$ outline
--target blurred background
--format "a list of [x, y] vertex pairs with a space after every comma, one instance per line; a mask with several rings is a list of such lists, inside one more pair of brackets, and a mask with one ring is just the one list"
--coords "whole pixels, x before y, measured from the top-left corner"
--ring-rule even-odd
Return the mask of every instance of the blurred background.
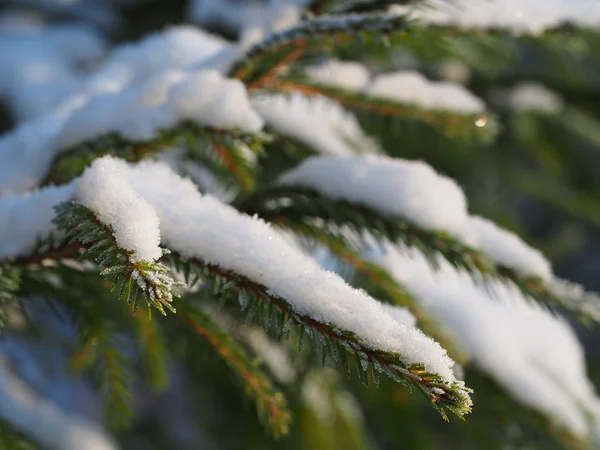
[[[339, 59], [358, 59], [375, 71], [417, 69], [432, 79], [457, 81], [486, 101], [496, 116], [489, 118], [497, 129], [497, 137], [484, 142], [411, 122], [383, 124], [358, 116], [365, 130], [379, 137], [383, 146], [396, 157], [425, 160], [458, 181], [469, 198], [470, 209], [514, 231], [543, 252], [552, 262], [557, 275], [583, 284], [589, 290], [600, 291], [600, 33], [588, 30], [570, 34], [567, 41], [487, 40], [456, 39], [446, 45], [338, 52]], [[232, 331], [259, 354], [289, 395], [294, 417], [290, 436], [275, 442], [257, 422], [255, 411], [219, 362], [207, 355], [190, 374], [173, 365], [169, 387], [161, 393], [152, 393], [142, 385], [135, 397], [135, 415], [131, 429], [114, 431], [126, 449], [388, 449], [553, 449], [562, 445], [548, 434], [547, 424], [533, 413], [512, 402], [495, 383], [472, 368], [465, 373], [467, 385], [474, 389], [475, 412], [463, 423], [455, 419], [446, 424], [424, 399], [393, 382], [382, 382], [379, 388], [362, 386], [357, 379], [347, 380], [335, 368], [313, 371], [304, 352], [296, 352], [293, 340], [286, 344], [292, 352], [273, 346], [255, 326]], [[0, 0], [0, 128], [4, 133], [23, 121], [38, 117], [80, 83], [117, 44], [139, 40], [170, 25], [191, 24], [235, 41], [246, 23], [268, 13], [265, 4], [259, 0]], [[93, 417], [101, 414], [96, 397], [55, 367], [37, 376], [31, 354], [43, 359], [46, 350], [14, 339], [3, 344], [5, 351], [19, 362], [19, 368], [38, 380], [39, 387], [64, 406]], [[586, 352], [590, 379], [600, 388], [600, 334], [573, 323]], [[68, 339], [68, 329], [49, 321], [48, 334]]]

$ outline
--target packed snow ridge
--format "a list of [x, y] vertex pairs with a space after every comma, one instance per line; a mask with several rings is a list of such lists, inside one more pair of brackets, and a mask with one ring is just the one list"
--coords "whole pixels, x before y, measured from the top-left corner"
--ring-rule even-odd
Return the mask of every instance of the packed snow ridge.
[[101, 58], [106, 52], [106, 45], [93, 29], [80, 25], [67, 25], [46, 27], [41, 24], [34, 28], [0, 30], [1, 40], [0, 51], [0, 94], [7, 99], [10, 107], [18, 119], [33, 119], [52, 112], [64, 104], [83, 97], [88, 98], [98, 93], [119, 91], [128, 86], [142, 82], [153, 76], [166, 70], [184, 70], [201, 68], [208, 62], [214, 63], [213, 68], [225, 68], [235, 55], [234, 46], [220, 38], [191, 26], [178, 26], [150, 35], [137, 43], [127, 43], [117, 47], [101, 62]]
[[183, 120], [190, 120], [200, 125], [221, 128], [235, 128], [251, 132], [260, 131], [264, 122], [251, 106], [244, 86], [240, 81], [225, 78], [215, 71], [202, 70], [193, 72], [169, 71], [153, 76], [140, 85], [135, 85], [118, 92], [102, 94], [91, 99], [86, 105], [75, 111], [65, 125], [58, 139], [59, 148], [65, 148], [110, 132], [117, 132], [124, 137], [136, 141], [153, 139], [160, 130], [168, 128]]
[[282, 135], [296, 139], [320, 153], [338, 155], [350, 155], [356, 153], [368, 153], [377, 151], [377, 144], [364, 133], [355, 117], [337, 103], [321, 96], [312, 96], [308, 97], [297, 93], [293, 93], [289, 95], [265, 95], [259, 94], [252, 97], [251, 104], [264, 120], [266, 124]]
[[86, 170], [82, 176], [75, 181], [75, 196], [79, 202], [93, 211], [100, 222], [114, 230], [114, 235], [120, 248], [133, 252], [132, 256], [134, 260], [143, 261], [154, 261], [161, 258], [159, 222], [157, 215], [149, 203], [133, 190], [127, 183], [122, 183], [125, 176], [122, 166], [117, 164], [98, 163], [94, 170]]
[[467, 28], [495, 28], [508, 29], [518, 33], [539, 34], [548, 29], [569, 23], [576, 26], [594, 28], [600, 25], [600, 4], [595, 0], [454, 0], [450, 2], [443, 0], [428, 0], [426, 8], [413, 8], [402, 6], [393, 6], [392, 11], [396, 13], [411, 12], [413, 17], [431, 23], [455, 25]]
[[516, 287], [510, 283], [490, 282], [482, 283], [473, 279], [472, 275], [457, 269], [441, 257], [435, 270], [430, 263], [419, 250], [396, 246], [387, 242], [368, 249], [369, 258], [383, 267], [417, 299], [425, 309], [452, 333], [458, 344], [466, 350], [476, 365], [497, 381], [517, 401], [544, 414], [556, 424], [567, 429], [577, 436], [587, 439], [594, 430], [591, 418], [598, 423], [600, 402], [586, 373], [583, 350], [570, 326], [562, 319], [536, 304], [524, 298]]
[[89, 139], [93, 139], [107, 133], [116, 132], [129, 139], [139, 141], [152, 139], [162, 130], [173, 126], [180, 121], [189, 120], [201, 126], [256, 132], [263, 128], [263, 120], [252, 107], [244, 86], [240, 81], [225, 78], [215, 71], [203, 70], [187, 72], [170, 70], [151, 77], [140, 84], [131, 86], [120, 91], [99, 94], [89, 99], [65, 105], [65, 109], [21, 125], [14, 130], [0, 137], [0, 192], [24, 190], [35, 186], [47, 172], [54, 157], [58, 152]]
[[356, 92], [360, 92], [372, 97], [393, 100], [429, 110], [451, 111], [463, 114], [475, 114], [482, 113], [485, 109], [485, 103], [466, 89], [462, 85], [446, 81], [438, 82], [428, 80], [425, 76], [418, 72], [408, 71], [385, 73], [372, 77], [366, 67], [359, 63], [330, 60], [319, 65], [307, 68], [307, 75], [318, 83], [337, 87]]
[[382, 155], [340, 156], [323, 156], [313, 157], [305, 160], [295, 168], [283, 174], [278, 181], [281, 185], [290, 185], [311, 188], [333, 199], [354, 201], [368, 206], [381, 213], [406, 218], [424, 228], [447, 231], [454, 235], [463, 236], [468, 217], [466, 196], [454, 180], [440, 175], [428, 164], [418, 161], [409, 161], [392, 158]]
[[430, 81], [418, 72], [397, 72], [377, 76], [367, 88], [366, 93], [372, 96], [386, 98], [415, 105], [425, 109], [453, 111], [465, 114], [475, 114], [483, 112], [485, 108], [484, 102], [476, 97], [461, 85], [447, 81], [437, 82]]
[[[151, 35], [139, 42], [120, 45], [93, 71], [74, 70], [73, 64], [98, 59], [104, 52], [104, 43], [86, 28], [70, 26], [49, 29], [8, 29], [2, 35], [4, 45], [0, 45], [0, 60], [5, 62], [0, 70], [0, 93], [5, 94], [18, 105], [26, 105], [30, 110], [22, 113], [18, 109], [12, 113], [29, 120], [18, 123], [16, 128], [0, 137], [0, 194], [23, 191], [37, 186], [48, 170], [51, 162], [61, 146], [96, 137], [97, 132], [130, 130], [130, 137], [144, 138], [153, 135], [159, 127], [172, 123], [178, 114], [195, 114], [209, 109], [216, 110], [216, 115], [201, 113], [208, 125], [214, 125], [216, 120], [226, 116], [218, 112], [222, 105], [206, 89], [194, 94], [189, 91], [202, 75], [202, 70], [224, 70], [235, 55], [235, 47], [222, 39], [195, 28], [187, 26], [174, 27]], [[206, 88], [214, 90], [214, 94], [224, 96], [224, 108], [231, 109], [231, 104], [240, 101], [241, 108], [223, 124], [248, 125], [253, 129], [259, 123], [255, 112], [248, 110], [246, 98], [240, 100], [239, 86], [224, 79], [218, 81], [216, 76], [205, 74]], [[189, 76], [189, 80], [172, 92], [173, 98], [167, 98], [167, 88]], [[28, 75], [34, 68], [49, 75], [39, 80]], [[43, 93], [38, 93], [37, 85], [43, 86]], [[37, 63], [54, 66], [49, 68], [41, 67]], [[247, 120], [241, 118], [244, 113], [249, 113]], [[128, 111], [136, 117], [126, 117]], [[68, 122], [70, 129], [63, 129]], [[75, 114], [81, 109], [81, 117]], [[94, 107], [85, 107], [92, 102]]]
[[511, 267], [525, 275], [539, 277], [545, 280], [552, 279], [551, 266], [541, 253], [527, 245], [516, 235], [482, 218], [468, 215], [466, 196], [458, 184], [453, 180], [436, 172], [433, 168], [424, 162], [403, 160], [382, 155], [355, 155], [351, 156], [318, 156], [307, 159], [293, 169], [283, 174], [278, 180], [279, 184], [313, 189], [330, 198], [355, 202], [365, 205], [382, 214], [405, 219], [424, 229], [446, 232], [468, 245], [480, 249], [498, 263]]

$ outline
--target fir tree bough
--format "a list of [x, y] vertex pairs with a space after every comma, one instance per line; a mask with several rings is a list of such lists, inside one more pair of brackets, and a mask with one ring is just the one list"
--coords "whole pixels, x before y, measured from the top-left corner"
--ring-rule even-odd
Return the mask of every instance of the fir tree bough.
[[[585, 325], [593, 332], [600, 320], [600, 296], [557, 275], [537, 244], [554, 260], [571, 253], [579, 241], [564, 243], [563, 235], [593, 236], [599, 185], [592, 168], [598, 157], [597, 115], [600, 9], [538, 0], [457, 0], [458, 8], [442, 0], [270, 0], [254, 4], [189, 0], [189, 15], [220, 32], [219, 19], [240, 28], [234, 41], [192, 26], [172, 27], [107, 50], [109, 40], [146, 35], [145, 17], [169, 18], [173, 5], [147, 15], [129, 12], [149, 5], [122, 7], [127, 28], [110, 35], [51, 22], [29, 35], [17, 26], [2, 31], [20, 56], [0, 45], [7, 76], [0, 76], [0, 89], [15, 127], [0, 137], [0, 448], [81, 448], [81, 441], [95, 450], [182, 448], [396, 448], [595, 448], [600, 423], [592, 357], [589, 376], [576, 326]], [[441, 427], [430, 411], [466, 420]], [[531, 217], [515, 206], [531, 207]]]

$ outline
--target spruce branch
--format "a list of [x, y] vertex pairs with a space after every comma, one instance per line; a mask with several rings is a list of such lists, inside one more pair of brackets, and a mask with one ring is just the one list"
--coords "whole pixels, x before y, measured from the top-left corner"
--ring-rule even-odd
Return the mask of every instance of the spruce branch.
[[131, 252], [120, 248], [117, 243], [112, 228], [99, 222], [92, 211], [86, 207], [75, 202], [60, 204], [55, 208], [57, 212], [55, 222], [58, 228], [66, 233], [66, 238], [69, 244], [74, 244], [83, 249], [80, 257], [94, 261], [102, 270], [101, 274], [106, 276], [111, 282], [113, 287], [119, 286], [119, 298], [124, 299], [133, 306], [134, 313], [137, 309], [140, 294], [144, 297], [149, 315], [152, 306], [166, 316], [165, 308], [175, 313], [171, 298], [179, 296], [172, 288], [177, 284], [168, 276], [168, 268], [159, 262], [134, 261]]
[[352, 246], [334, 233], [313, 224], [283, 220], [276, 224], [290, 230], [297, 234], [322, 244], [335, 256], [342, 262], [347, 264], [356, 271], [355, 281], [358, 286], [362, 287], [374, 297], [391, 304], [401, 306], [409, 310], [416, 320], [418, 327], [442, 345], [452, 359], [458, 363], [464, 363], [468, 360], [463, 349], [455, 344], [452, 338], [442, 325], [433, 319], [418, 306], [418, 301], [414, 298], [380, 266], [364, 259]]
[[184, 327], [190, 340], [204, 346], [208, 345], [225, 363], [243, 385], [246, 394], [255, 404], [259, 420], [269, 429], [276, 439], [288, 434], [291, 421], [291, 414], [286, 400], [282, 393], [277, 390], [270, 379], [261, 369], [255, 360], [228, 334], [221, 329], [217, 323], [206, 314], [188, 302], [181, 301], [177, 306], [178, 311], [176, 316], [181, 320], [176, 327]]
[[285, 76], [269, 84], [269, 89], [276, 92], [289, 93], [298, 92], [308, 96], [322, 95], [338, 102], [355, 113], [362, 119], [371, 123], [389, 118], [392, 123], [386, 123], [386, 127], [398, 127], [414, 122], [422, 122], [441, 132], [451, 139], [458, 139], [462, 142], [473, 140], [484, 143], [489, 143], [496, 135], [497, 127], [495, 118], [488, 113], [484, 114], [464, 114], [452, 111], [426, 109], [392, 100], [373, 97], [362, 93], [352, 92], [333, 86], [322, 85], [300, 77]]
[[270, 141], [271, 137], [263, 133], [251, 133], [235, 130], [201, 127], [191, 122], [183, 122], [174, 127], [161, 131], [156, 138], [146, 141], [131, 141], [113, 132], [77, 145], [60, 153], [53, 163], [49, 174], [44, 183], [65, 183], [80, 175], [93, 160], [104, 155], [112, 155], [130, 162], [135, 162], [158, 154], [170, 148], [178, 147], [185, 150], [184, 158], [206, 164], [219, 179], [229, 185], [237, 185], [246, 191], [254, 185], [254, 166], [247, 156], [262, 152], [263, 144]]
[[449, 420], [445, 411], [450, 411], [460, 418], [471, 411], [470, 390], [459, 382], [450, 384], [438, 375], [426, 372], [420, 363], [407, 367], [401, 360], [399, 354], [371, 348], [363, 344], [357, 335], [328, 322], [321, 322], [308, 315], [298, 312], [284, 299], [271, 293], [268, 288], [245, 277], [215, 265], [206, 263], [198, 259], [184, 260], [174, 253], [166, 256], [175, 268], [184, 274], [188, 283], [192, 285], [200, 281], [207, 283], [213, 293], [222, 302], [229, 300], [238, 301], [242, 310], [246, 312], [246, 320], [249, 321], [258, 316], [267, 331], [274, 325], [280, 337], [288, 337], [293, 324], [299, 329], [299, 348], [305, 335], [312, 339], [316, 349], [321, 353], [324, 364], [328, 349], [334, 359], [340, 362], [345, 373], [350, 376], [349, 355], [355, 356], [357, 374], [363, 383], [368, 384], [368, 367], [371, 366], [371, 374], [374, 380], [378, 379], [379, 373], [383, 373], [392, 379], [403, 384], [408, 388], [414, 387], [425, 396], [440, 413], [444, 419]]
[[[481, 276], [484, 281], [496, 279], [505, 282], [512, 282], [523, 294], [545, 306], [569, 312], [584, 324], [600, 323], [600, 303], [598, 297], [590, 294], [586, 296], [563, 283], [547, 283], [537, 277], [524, 275], [512, 268], [495, 262], [488, 256], [444, 232], [424, 229], [400, 217], [389, 217], [377, 212], [366, 206], [343, 200], [333, 200], [307, 188], [286, 187], [266, 188], [239, 199], [239, 208], [249, 214], [255, 214], [267, 221], [293, 230], [299, 230], [320, 227], [328, 231], [338, 238], [344, 240], [349, 239], [344, 230], [352, 229], [359, 238], [365, 232], [379, 238], [385, 238], [395, 242], [401, 242], [408, 247], [416, 247], [424, 254], [435, 269], [437, 255], [441, 255], [455, 267], [476, 276]], [[328, 244], [330, 249], [336, 253], [336, 245]], [[321, 240], [327, 245], [327, 240]]]
[[[239, 60], [230, 68], [230, 76], [239, 79], [254, 89], [266, 87], [274, 80], [274, 70], [281, 71], [301, 56], [299, 49], [312, 52], [330, 50], [341, 46], [376, 40], [389, 44], [391, 39], [401, 35], [408, 26], [408, 22], [405, 16], [374, 13], [364, 13], [337, 17], [333, 16], [320, 17], [313, 20], [306, 21], [291, 29], [274, 35], [253, 47]], [[283, 59], [287, 64], [280, 64]], [[296, 55], [295, 59], [288, 55]]]

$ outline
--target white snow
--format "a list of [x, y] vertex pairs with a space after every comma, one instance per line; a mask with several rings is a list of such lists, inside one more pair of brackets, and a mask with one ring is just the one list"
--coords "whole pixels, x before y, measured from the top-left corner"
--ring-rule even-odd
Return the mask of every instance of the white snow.
[[486, 219], [468, 214], [466, 197], [454, 180], [439, 174], [425, 162], [404, 160], [381, 155], [360, 155], [356, 156], [320, 156], [309, 158], [279, 177], [278, 184], [313, 189], [326, 197], [359, 203], [369, 207], [382, 214], [404, 219], [422, 228], [446, 232], [456, 237], [465, 244], [480, 250], [498, 263], [511, 267], [523, 275], [538, 277], [548, 282], [553, 279], [551, 265], [539, 251], [526, 244], [516, 234], [503, 229]]
[[0, 41], [0, 94], [7, 102], [9, 108], [18, 119], [33, 119], [51, 111], [59, 105], [65, 98], [75, 94], [83, 85], [86, 73], [77, 66], [98, 60], [105, 52], [104, 41], [94, 29], [81, 25], [67, 24], [58, 26], [17, 27], [3, 31]]
[[423, 162], [402, 160], [381, 155], [361, 155], [359, 156], [320, 156], [307, 159], [295, 168], [283, 174], [278, 181], [281, 185], [290, 185], [311, 188], [330, 198], [352, 201], [368, 206], [381, 213], [406, 219], [426, 229], [445, 231], [469, 242], [467, 204], [464, 193], [454, 180], [439, 174], [430, 166]]
[[118, 92], [100, 94], [93, 98], [82, 108], [74, 112], [61, 133], [59, 147], [65, 148], [109, 132], [117, 132], [127, 138], [134, 140], [148, 140], [154, 138], [160, 130], [172, 127], [177, 121], [190, 120], [200, 125], [222, 128], [237, 128], [247, 131], [259, 131], [263, 126], [262, 120], [252, 108], [244, 87], [238, 80], [226, 79], [215, 71], [201, 71], [190, 72], [168, 71], [155, 75], [139, 85], [134, 85]]
[[99, 69], [89, 77], [88, 82], [95, 92], [119, 90], [126, 86], [136, 83], [140, 83], [157, 74], [169, 70], [182, 70], [191, 69], [223, 53], [228, 53], [232, 51], [232, 45], [219, 37], [192, 26], [176, 26], [150, 35], [139, 42], [123, 44], [115, 49]]
[[547, 29], [568, 23], [583, 27], [596, 28], [600, 23], [600, 4], [595, 0], [455, 0], [451, 2], [444, 0], [429, 0], [426, 8], [409, 8], [402, 6], [396, 6], [391, 10], [397, 13], [412, 11], [414, 17], [429, 23], [450, 24], [468, 28], [498, 28], [507, 29], [520, 33], [527, 33], [538, 34]]
[[[65, 65], [98, 58], [103, 50], [102, 43], [95, 41], [95, 34], [86, 35], [88, 29], [69, 26], [38, 30], [34, 25], [30, 27], [17, 27], [4, 32], [0, 52], [0, 95], [13, 95], [19, 105], [36, 110], [22, 114], [40, 116], [22, 123], [16, 128], [0, 137], [0, 195], [21, 191], [37, 186], [46, 173], [57, 150], [109, 131], [121, 132], [124, 136], [137, 140], [153, 137], [158, 130], [171, 125], [177, 120], [170, 106], [193, 114], [202, 112], [206, 125], [215, 124], [215, 117], [225, 117], [224, 107], [232, 114], [231, 124], [256, 131], [261, 119], [249, 108], [247, 98], [240, 95], [239, 82], [232, 80], [217, 80], [213, 75], [211, 85], [193, 93], [189, 89], [200, 87], [190, 81], [201, 72], [193, 67], [208, 69], [215, 65], [222, 69], [233, 55], [233, 46], [225, 41], [193, 27], [179, 26], [151, 35], [142, 41], [117, 47], [98, 70], [86, 75], [78, 72], [76, 80], [64, 72]], [[179, 73], [189, 73], [190, 83], [181, 87], [172, 101], [165, 97], [168, 89], [176, 80]], [[218, 109], [214, 116], [201, 108], [209, 87], [212, 95], [226, 97], [227, 102], [219, 105], [209, 102], [203, 107]], [[40, 92], [23, 74], [23, 67], [35, 66], [32, 73], [42, 74]], [[26, 95], [34, 96], [35, 103], [19, 96], [21, 86]], [[55, 76], [47, 78], [45, 74], [55, 66], [59, 67]], [[181, 97], [183, 93], [192, 96], [183, 103]], [[51, 68], [44, 68], [43, 64], [52, 64]]]
[[122, 164], [115, 160], [107, 158], [101, 158], [85, 171], [81, 177], [75, 181], [76, 200], [91, 209], [102, 223], [113, 228], [116, 241], [120, 248], [134, 252], [132, 256], [134, 260], [147, 262], [154, 261], [161, 257], [159, 222], [157, 215], [151, 206], [128, 185]]
[[578, 436], [587, 436], [591, 429], [585, 414], [595, 414], [597, 400], [592, 383], [587, 379], [583, 351], [573, 331], [566, 322], [533, 303], [523, 298], [515, 286], [491, 281], [485, 286], [472, 279], [472, 275], [455, 269], [443, 258], [439, 258], [439, 268], [435, 271], [419, 250], [393, 246], [387, 242], [383, 250], [371, 249], [370, 258], [386, 269], [416, 297], [428, 311], [452, 332], [459, 344], [469, 353], [475, 364], [501, 384], [508, 393], [520, 402], [548, 416], [557, 424], [565, 427]]
[[134, 140], [147, 140], [155, 137], [158, 130], [172, 126], [176, 121], [176, 117], [166, 108], [160, 108], [167, 100], [167, 92], [170, 87], [181, 80], [184, 76], [182, 72], [170, 71], [158, 75], [139, 85], [134, 86], [115, 92], [102, 93], [93, 97], [71, 115], [61, 131], [58, 143], [58, 148], [67, 148], [86, 140], [91, 139], [110, 132], [116, 132], [127, 138]]
[[563, 108], [564, 102], [560, 95], [550, 90], [541, 84], [533, 82], [522, 82], [513, 87], [509, 92], [506, 99], [509, 106], [518, 110], [529, 111], [548, 114], [554, 114], [560, 112]]
[[225, 78], [215, 71], [201, 71], [191, 74], [169, 91], [169, 100], [176, 117], [192, 120], [200, 124], [222, 128], [239, 128], [246, 131], [259, 131], [263, 125], [263, 120], [253, 109], [248, 99], [245, 87], [239, 80]]
[[45, 447], [66, 450], [80, 450], [85, 442], [85, 448], [91, 450], [115, 450], [119, 448], [106, 432], [97, 426], [77, 416], [69, 415], [52, 403], [39, 396], [21, 380], [11, 372], [6, 357], [0, 353], [0, 418], [10, 423]]
[[417, 322], [416, 319], [410, 311], [406, 308], [390, 304], [381, 304], [395, 320], [402, 324], [415, 327]]
[[497, 263], [505, 265], [514, 269], [524, 275], [538, 277], [546, 281], [550, 281], [553, 277], [551, 264], [547, 260], [540, 251], [529, 246], [517, 235], [507, 230], [501, 228], [494, 223], [488, 220], [478, 216], [471, 216], [469, 220], [469, 225], [477, 239], [477, 247], [492, 258]]
[[306, 0], [276, 0], [270, 2], [261, 9], [255, 9], [253, 15], [245, 18], [244, 24], [240, 32], [239, 42], [242, 49], [247, 49], [256, 44], [261, 42], [275, 34], [289, 29], [299, 24], [301, 20], [301, 9], [296, 3], [307, 3]]
[[418, 72], [408, 71], [382, 74], [375, 77], [365, 91], [369, 95], [403, 102], [427, 109], [452, 111], [464, 114], [475, 114], [483, 112], [485, 108], [484, 102], [476, 97], [461, 85], [447, 81], [437, 82], [430, 81]]
[[74, 195], [74, 188], [70, 185], [55, 187], [47, 187], [39, 191], [20, 195], [0, 197], [0, 259], [12, 257], [26, 256], [32, 252], [39, 238], [47, 238], [49, 234], [56, 231], [52, 221], [55, 217], [54, 206], [72, 199]]
[[355, 117], [337, 103], [321, 96], [306, 96], [296, 93], [288, 95], [267, 95], [262, 93], [251, 97], [252, 105], [264, 119], [267, 125], [283, 135], [294, 138], [321, 153], [337, 155], [349, 155], [355, 153], [369, 153], [377, 151], [376, 143], [363, 132]]
[[341, 328], [355, 333], [363, 345], [373, 349], [397, 352], [405, 364], [423, 363], [427, 371], [439, 374], [450, 383], [455, 381], [452, 370], [453, 362], [438, 344], [418, 330], [400, 323], [390, 315], [382, 305], [362, 291], [350, 287], [338, 275], [324, 270], [311, 258], [299, 250], [263, 221], [247, 216], [209, 196], [202, 196], [190, 180], [180, 178], [165, 165], [157, 162], [144, 161], [134, 166], [110, 157], [104, 157], [93, 162], [89, 170], [90, 175], [96, 171], [101, 172], [106, 165], [121, 166], [112, 172], [123, 177], [123, 183], [127, 183], [154, 208], [160, 222], [160, 234], [163, 245], [185, 257], [198, 258], [247, 277], [268, 287], [270, 292], [287, 300], [296, 313], [308, 315], [318, 321], [334, 323]]
[[280, 29], [291, 20], [297, 21], [300, 16], [289, 11], [306, 7], [311, 0], [273, 0], [261, 1], [253, 0], [240, 2], [229, 0], [191, 0], [188, 5], [187, 14], [188, 19], [201, 25], [217, 24], [235, 31], [239, 31], [242, 36], [248, 35], [249, 29], [258, 28], [262, 33]]
[[436, 82], [428, 80], [424, 75], [415, 71], [403, 71], [383, 73], [373, 77], [365, 66], [356, 62], [345, 62], [334, 60], [329, 60], [319, 65], [309, 67], [305, 70], [309, 77], [320, 84], [338, 87], [355, 92], [363, 93], [372, 97], [393, 100], [426, 109], [450, 111], [462, 114], [476, 114], [485, 111], [485, 103], [461, 85], [450, 81], [442, 81]]
[[54, 155], [55, 141], [69, 115], [57, 113], [51, 115], [47, 115], [31, 121], [24, 122], [11, 131], [0, 137], [0, 195], [12, 192], [21, 192], [37, 186], [46, 173]]
[[37, 186], [46, 173], [57, 152], [89, 139], [93, 139], [109, 132], [116, 132], [134, 141], [154, 139], [159, 131], [173, 126], [178, 122], [188, 119], [202, 126], [225, 128], [238, 128], [244, 131], [254, 132], [262, 129], [263, 121], [253, 108], [243, 86], [239, 81], [225, 78], [213, 71], [197, 71], [191, 72], [167, 71], [155, 75], [138, 85], [134, 85], [117, 92], [100, 93], [90, 99], [85, 97], [73, 98], [54, 113], [26, 122], [0, 137], [0, 194], [20, 191]]
[[317, 66], [311, 66], [306, 69], [307, 75], [318, 83], [335, 86], [353, 91], [359, 91], [365, 88], [371, 77], [369, 70], [364, 65], [357, 62], [352, 62], [333, 60], [329, 60]]

